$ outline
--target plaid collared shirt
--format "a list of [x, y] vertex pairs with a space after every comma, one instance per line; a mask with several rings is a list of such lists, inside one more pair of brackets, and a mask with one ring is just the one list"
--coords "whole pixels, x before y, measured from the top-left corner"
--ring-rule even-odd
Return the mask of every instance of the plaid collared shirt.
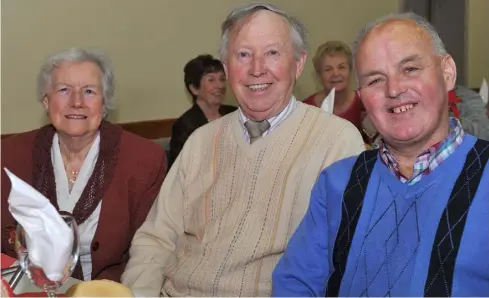
[[461, 125], [458, 119], [451, 117], [450, 120], [450, 132], [447, 138], [431, 147], [419, 155], [416, 160], [413, 167], [413, 176], [410, 178], [405, 177], [399, 170], [399, 164], [393, 155], [389, 151], [383, 142], [379, 150], [381, 158], [391, 172], [396, 175], [401, 182], [411, 185], [416, 183], [435, 169], [445, 160], [449, 157], [462, 142], [465, 134]]

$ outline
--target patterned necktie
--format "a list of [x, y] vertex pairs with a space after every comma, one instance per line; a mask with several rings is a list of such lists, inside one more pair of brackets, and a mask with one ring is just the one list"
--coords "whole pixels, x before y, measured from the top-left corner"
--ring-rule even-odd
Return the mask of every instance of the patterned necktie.
[[250, 138], [250, 142], [251, 144], [262, 136], [262, 134], [270, 128], [270, 123], [266, 120], [260, 121], [256, 121], [248, 120], [244, 124], [248, 131]]

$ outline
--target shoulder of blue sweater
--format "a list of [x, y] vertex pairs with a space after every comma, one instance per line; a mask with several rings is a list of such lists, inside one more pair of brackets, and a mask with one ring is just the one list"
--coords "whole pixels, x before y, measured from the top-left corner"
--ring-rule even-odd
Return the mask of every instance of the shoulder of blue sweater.
[[329, 183], [334, 182], [338, 182], [342, 183], [345, 182], [345, 185], [351, 174], [352, 169], [354, 164], [358, 157], [359, 156], [353, 156], [337, 161], [333, 163], [322, 171], [319, 178], [320, 181]]
[[[341, 201], [345, 190], [348, 183], [353, 166], [356, 160], [357, 156], [346, 158], [332, 164], [322, 171], [313, 190], [312, 196], [320, 200], [326, 200], [326, 204], [331, 211], [335, 210], [339, 212], [341, 210]], [[340, 208], [337, 210], [334, 208]], [[335, 212], [331, 213], [335, 215]]]
[[465, 133], [463, 141], [460, 147], [458, 148], [462, 149], [462, 148], [464, 149], [460, 151], [463, 151], [468, 152], [475, 144], [478, 139], [474, 136], [472, 134], [466, 133]]
[[[459, 146], [461, 152], [464, 156], [473, 148], [475, 144], [479, 139], [476, 137], [470, 134], [466, 133], [464, 137], [464, 139], [460, 147]], [[486, 165], [485, 169], [489, 169], [489, 161]], [[489, 142], [488, 140], [482, 140], [488, 142]]]

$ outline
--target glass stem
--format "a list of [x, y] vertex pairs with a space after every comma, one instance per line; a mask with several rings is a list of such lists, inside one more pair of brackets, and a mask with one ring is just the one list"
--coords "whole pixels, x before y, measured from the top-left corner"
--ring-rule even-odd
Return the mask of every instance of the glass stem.
[[49, 290], [46, 290], [47, 297], [57, 297], [56, 295], [56, 291], [52, 289], [47, 289]]

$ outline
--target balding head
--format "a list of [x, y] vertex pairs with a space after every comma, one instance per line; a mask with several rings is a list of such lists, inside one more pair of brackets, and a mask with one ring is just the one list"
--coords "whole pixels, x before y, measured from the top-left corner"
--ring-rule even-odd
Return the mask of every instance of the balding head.
[[448, 92], [454, 88], [456, 77], [456, 67], [454, 61], [446, 52], [441, 41], [436, 33], [428, 23], [420, 21], [420, 18], [391, 16], [373, 23], [363, 32], [355, 46], [355, 65], [360, 97], [372, 122], [382, 136], [385, 143], [392, 148], [410, 151], [415, 154], [444, 139], [448, 133]]
[[[367, 24], [359, 33], [353, 45], [352, 54], [353, 52], [353, 61], [355, 63], [359, 48], [368, 34], [375, 29], [376, 33], [381, 29], [387, 29], [402, 24], [411, 25], [415, 25], [420, 32], [424, 31], [432, 46], [435, 54], [439, 56], [446, 56], [448, 53], [443, 42], [434, 27], [424, 18], [411, 12], [405, 13], [394, 13], [387, 15]], [[358, 77], [357, 82], [358, 84]]]

